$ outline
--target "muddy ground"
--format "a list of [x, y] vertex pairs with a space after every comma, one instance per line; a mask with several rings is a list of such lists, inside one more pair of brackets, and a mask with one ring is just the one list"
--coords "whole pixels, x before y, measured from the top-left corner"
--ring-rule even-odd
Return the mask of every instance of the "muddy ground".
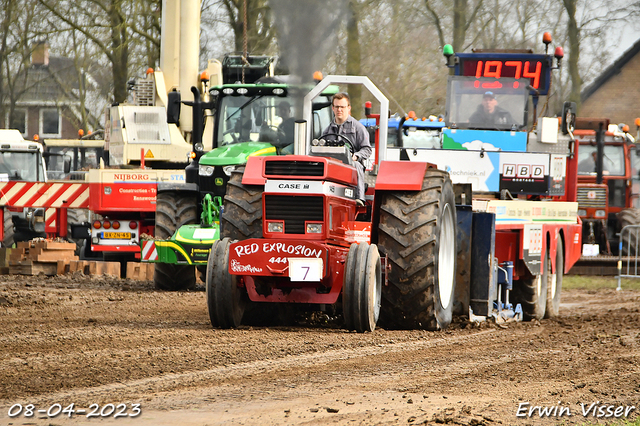
[[[640, 411], [640, 292], [607, 290], [565, 290], [559, 319], [503, 325], [488, 324], [476, 325], [459, 320], [446, 332], [377, 330], [373, 333], [358, 334], [341, 330], [333, 317], [305, 317], [306, 324], [286, 327], [244, 327], [234, 330], [211, 329], [203, 291], [172, 293], [155, 291], [151, 283], [77, 276], [51, 278], [4, 276], [0, 278], [0, 424], [27, 425], [111, 424], [130, 425], [322, 425], [326, 424], [349, 425], [399, 424], [517, 425], [605, 423], [617, 418], [635, 419]], [[31, 403], [33, 416], [25, 415]], [[66, 414], [53, 415], [67, 407]]]

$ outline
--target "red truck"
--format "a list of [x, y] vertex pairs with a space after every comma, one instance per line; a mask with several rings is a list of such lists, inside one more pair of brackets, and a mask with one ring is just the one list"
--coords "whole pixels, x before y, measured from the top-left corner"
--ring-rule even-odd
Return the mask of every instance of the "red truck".
[[[7, 246], [13, 245], [13, 228], [10, 212], [19, 210], [32, 219], [34, 232], [40, 236], [72, 238], [79, 246], [79, 253], [86, 257], [131, 258], [140, 259], [140, 233], [154, 234], [156, 187], [159, 182], [180, 182], [184, 180], [184, 170], [110, 169], [90, 169], [84, 182], [69, 181], [28, 182], [17, 180], [0, 181], [0, 211], [5, 224], [0, 235]], [[83, 217], [82, 222], [75, 222], [77, 217]]]

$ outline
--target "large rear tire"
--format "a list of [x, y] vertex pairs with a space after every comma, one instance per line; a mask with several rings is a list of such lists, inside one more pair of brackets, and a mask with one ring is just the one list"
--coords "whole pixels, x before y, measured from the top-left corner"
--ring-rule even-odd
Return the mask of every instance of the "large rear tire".
[[227, 185], [226, 194], [224, 201], [224, 208], [221, 217], [221, 221], [220, 238], [228, 237], [233, 240], [243, 240], [251, 238], [262, 238], [262, 200], [263, 186], [255, 186], [243, 185], [241, 181], [245, 168], [243, 166], [232, 171], [232, 174]]
[[[636, 229], [626, 230], [621, 236], [622, 242], [622, 254], [625, 256], [635, 256], [640, 248], [640, 229], [636, 233]], [[621, 231], [625, 226], [632, 225], [640, 225], [640, 209], [632, 208], [621, 210], [618, 216], [619, 230]]]
[[238, 327], [241, 323], [248, 298], [245, 290], [237, 286], [237, 277], [230, 274], [228, 268], [230, 238], [225, 238], [214, 242], [208, 260], [206, 276], [206, 293], [208, 310], [211, 323], [213, 327], [228, 328], [233, 328]]
[[455, 198], [451, 181], [447, 172], [434, 169], [427, 169], [420, 191], [383, 192], [380, 210], [379, 233], [378, 247], [387, 255], [390, 265], [388, 276], [388, 285], [382, 291], [381, 322], [388, 327], [432, 329], [445, 329], [451, 323], [454, 301], [456, 258], [456, 221]]
[[[564, 255], [562, 241], [559, 237], [557, 241], [556, 257], [555, 261], [556, 269], [556, 273], [552, 274], [551, 267], [551, 262], [547, 258], [547, 268], [545, 271], [547, 277], [543, 276], [547, 283], [547, 292], [545, 318], [553, 318], [559, 315], [559, 311], [562, 285], [564, 270]], [[550, 257], [548, 253], [546, 257]]]
[[3, 242], [3, 247], [9, 248], [13, 247], [15, 242], [14, 235], [14, 225], [11, 213], [7, 208], [3, 208], [4, 221], [3, 226], [4, 235]]
[[[156, 239], [169, 239], [182, 225], [198, 223], [196, 196], [189, 194], [172, 191], [158, 193], [156, 201], [155, 234]], [[156, 288], [169, 291], [175, 291], [195, 288], [196, 281], [195, 276], [195, 267], [187, 265], [178, 265], [162, 263], [155, 263], [154, 281]]]
[[382, 281], [380, 256], [376, 245], [353, 243], [350, 248], [345, 266], [345, 279], [343, 287], [343, 312], [346, 328], [362, 333], [367, 331], [372, 332], [375, 328], [379, 317], [381, 300]]

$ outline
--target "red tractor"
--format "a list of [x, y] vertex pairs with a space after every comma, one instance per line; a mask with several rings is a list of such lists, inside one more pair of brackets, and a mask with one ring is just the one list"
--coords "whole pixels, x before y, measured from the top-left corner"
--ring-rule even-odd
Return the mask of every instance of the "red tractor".
[[[381, 103], [379, 140], [375, 142], [374, 185], [368, 187], [365, 206], [359, 207], [356, 202], [357, 175], [347, 146], [328, 146], [316, 139], [307, 147], [304, 140], [310, 140], [303, 123], [299, 123], [294, 152], [298, 155], [265, 157], [250, 157], [245, 170], [232, 173], [221, 218], [221, 240], [214, 242], [207, 266], [206, 284], [209, 315], [213, 325], [225, 328], [240, 326], [245, 309], [251, 304], [290, 303], [325, 305], [341, 303], [346, 328], [362, 332], [374, 330], [379, 318], [397, 327], [443, 329], [450, 324], [453, 311], [456, 274], [456, 210], [453, 186], [447, 173], [436, 169], [431, 164], [384, 161], [387, 131], [388, 101], [365, 77], [333, 77], [322, 83], [363, 83]], [[313, 90], [307, 97], [315, 96]]]
[[[578, 117], [576, 121], [576, 128], [574, 132], [578, 146], [578, 176], [577, 197], [579, 204], [578, 212], [583, 222], [583, 256], [571, 273], [601, 273], [609, 270], [615, 274], [617, 257], [610, 257], [619, 253], [619, 233], [624, 226], [640, 224], [640, 210], [638, 206], [640, 191], [640, 182], [638, 172], [640, 164], [640, 156], [636, 148], [635, 140], [628, 132], [628, 126], [610, 125], [608, 119]], [[622, 244], [623, 254], [627, 252], [627, 244]], [[631, 252], [635, 252], [635, 240], [632, 245]]]

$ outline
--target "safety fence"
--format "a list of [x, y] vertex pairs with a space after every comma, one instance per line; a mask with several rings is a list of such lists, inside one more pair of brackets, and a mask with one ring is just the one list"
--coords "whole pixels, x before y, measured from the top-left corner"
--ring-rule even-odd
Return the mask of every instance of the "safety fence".
[[621, 230], [619, 236], [619, 257], [617, 266], [618, 268], [618, 283], [617, 290], [621, 290], [621, 278], [640, 278], [640, 261], [639, 257], [640, 243], [640, 225], [628, 225]]

